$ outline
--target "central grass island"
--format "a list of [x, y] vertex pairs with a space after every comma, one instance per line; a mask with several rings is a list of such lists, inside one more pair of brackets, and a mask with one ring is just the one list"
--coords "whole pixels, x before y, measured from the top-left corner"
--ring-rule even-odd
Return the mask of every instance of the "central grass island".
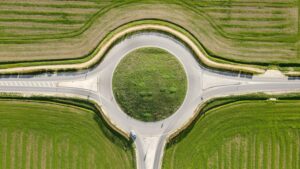
[[146, 47], [137, 49], [131, 52], [124, 57], [117, 66], [113, 76], [113, 89], [114, 95], [119, 105], [125, 113], [139, 120], [146, 121], [155, 121], [165, 119], [175, 112], [181, 105], [185, 97], [187, 88], [187, 77], [182, 65], [173, 55], [163, 49], [150, 47]]

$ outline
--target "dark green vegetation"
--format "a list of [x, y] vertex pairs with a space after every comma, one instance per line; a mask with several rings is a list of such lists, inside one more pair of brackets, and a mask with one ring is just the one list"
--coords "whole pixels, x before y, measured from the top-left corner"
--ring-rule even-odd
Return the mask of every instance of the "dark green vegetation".
[[113, 79], [113, 91], [117, 101], [123, 110], [132, 117], [145, 121], [153, 121], [163, 119], [169, 116], [178, 109], [184, 99], [187, 86], [187, 81], [185, 73], [182, 66], [176, 58], [169, 53], [159, 48], [140, 48], [130, 53], [121, 60], [115, 71]]
[[79, 168], [84, 169], [105, 169], [109, 168], [122, 169], [132, 169], [135, 167], [131, 145], [123, 138], [107, 127], [106, 123], [102, 119], [96, 112], [98, 112], [93, 105], [79, 100], [53, 99], [52, 100], [43, 98], [41, 99], [46, 101], [31, 101], [21, 98], [17, 99], [0, 99], [0, 168], [7, 169], [27, 169], [36, 168], [43, 169], [64, 168], [75, 169]]
[[235, 101], [238, 99], [247, 99], [245, 98], [221, 99], [210, 103], [203, 109], [202, 114], [189, 132], [185, 132], [174, 140], [167, 148], [164, 160], [163, 168], [166, 169], [222, 169], [257, 169], [261, 168], [266, 169], [294, 169], [300, 167], [300, 113], [299, 109], [300, 103], [299, 97], [290, 98], [296, 100], [288, 100], [289, 98], [283, 97], [282, 100], [273, 101], [267, 100], [259, 100], [266, 96], [260, 96], [257, 100], [250, 96], [251, 100]]
[[[299, 31], [299, 0], [270, 0], [266, 1], [254, 0], [245, 1], [237, 0], [204, 1], [182, 0], [125, 0], [121, 1], [85, 0], [72, 1], [32, 0], [27, 1], [16, 0], [0, 2], [0, 62], [38, 61], [33, 64], [52, 64], [48, 62], [40, 62], [47, 60], [70, 60], [65, 63], [83, 62], [79, 58], [89, 56], [103, 38], [114, 29], [128, 22], [148, 18], [154, 18], [174, 23], [189, 31], [205, 48], [212, 58], [220, 62], [234, 62], [276, 67], [287, 70], [292, 70], [299, 66], [300, 62]], [[3, 67], [11, 67], [25, 65], [19, 64], [1, 65]]]

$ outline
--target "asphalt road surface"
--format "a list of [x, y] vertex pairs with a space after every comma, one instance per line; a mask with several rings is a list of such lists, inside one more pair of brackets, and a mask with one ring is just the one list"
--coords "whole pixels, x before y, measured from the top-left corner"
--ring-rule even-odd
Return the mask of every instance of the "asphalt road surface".
[[[175, 39], [166, 35], [158, 33], [140, 33], [130, 37], [113, 46], [99, 65], [87, 71], [52, 74], [51, 73], [38, 75], [1, 76], [0, 81], [0, 92], [9, 92], [35, 94], [42, 94], [66, 96], [78, 96], [96, 101], [102, 108], [112, 123], [122, 130], [129, 133], [133, 129], [137, 134], [137, 139], [135, 140], [137, 157], [137, 165], [139, 169], [159, 169], [161, 165], [161, 158], [163, 154], [166, 141], [169, 135], [179, 129], [195, 115], [195, 109], [203, 102], [214, 97], [255, 92], [291, 92], [300, 90], [300, 81], [296, 80], [290, 80], [286, 77], [261, 77], [229, 72], [223, 72], [209, 69], [202, 66], [188, 49], [181, 43]], [[188, 78], [188, 85], [186, 97], [180, 108], [172, 115], [166, 119], [155, 122], [144, 122], [131, 118], [120, 109], [114, 97], [112, 90], [112, 78], [114, 70], [119, 62], [125, 55], [133, 50], [142, 47], [158, 47], [167, 50], [177, 58], [182, 63]], [[96, 85], [96, 88], [91, 87]]]

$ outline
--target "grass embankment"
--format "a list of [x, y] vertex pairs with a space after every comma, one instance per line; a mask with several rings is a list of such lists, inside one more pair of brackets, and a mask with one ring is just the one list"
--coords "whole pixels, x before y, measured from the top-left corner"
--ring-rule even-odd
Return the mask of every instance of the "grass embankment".
[[252, 168], [253, 169], [263, 168], [265, 169], [272, 168], [292, 169], [300, 167], [300, 162], [299, 158], [300, 154], [300, 112], [298, 108], [300, 105], [300, 100], [280, 100], [276, 101], [256, 100], [237, 101], [232, 103], [233, 100], [219, 100], [208, 105], [208, 109], [193, 126], [192, 130], [184, 135], [186, 137], [180, 137], [171, 144], [166, 149], [163, 166], [164, 169], [185, 169], [189, 168], [196, 169], [208, 168], [221, 169], [221, 168], [228, 169]]
[[155, 18], [172, 22], [185, 28], [201, 43], [208, 52], [212, 59], [219, 62], [228, 62], [243, 63], [275, 67], [286, 70], [292, 70], [300, 64], [299, 57], [298, 12], [298, 2], [293, 0], [289, 1], [284, 0], [264, 2], [254, 0], [245, 2], [233, 1], [180, 1], [166, 0], [162, 1], [150, 0], [100, 1], [86, 1], [80, 0], [75, 2], [65, 1], [16, 1], [0, 3], [0, 60], [4, 66], [4, 62], [12, 62], [16, 64], [6, 64], [6, 67], [21, 66], [20, 61], [38, 61], [33, 64], [51, 64], [45, 60], [64, 60], [69, 59], [66, 63], [82, 62], [81, 58], [90, 56], [98, 44], [109, 32], [123, 24], [136, 20], [148, 18]]
[[6, 169], [37, 168], [43, 169], [48, 168], [70, 168], [75, 169], [79, 168], [84, 169], [97, 169], [101, 168], [105, 169], [109, 168], [122, 169], [133, 169], [135, 165], [133, 157], [133, 151], [130, 144], [122, 137], [114, 134], [106, 125], [102, 118], [98, 116], [94, 107], [90, 104], [78, 101], [56, 100], [58, 102], [46, 101], [27, 101], [20, 98], [18, 99], [0, 99], [0, 168]]
[[121, 60], [115, 71], [113, 78], [113, 91], [116, 99], [123, 111], [133, 117], [145, 121], [154, 121], [163, 119], [169, 116], [178, 109], [185, 97], [187, 86], [187, 80], [185, 72], [182, 66], [176, 58], [169, 53], [159, 48], [141, 48], [131, 52]]

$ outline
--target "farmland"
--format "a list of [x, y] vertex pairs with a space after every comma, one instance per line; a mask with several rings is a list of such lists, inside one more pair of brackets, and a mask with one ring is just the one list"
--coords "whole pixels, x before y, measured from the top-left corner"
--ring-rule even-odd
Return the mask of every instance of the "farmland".
[[[261, 76], [256, 76], [268, 69], [282, 70], [285, 75], [300, 76], [300, 0], [295, 0], [0, 0], [0, 91], [5, 92], [0, 95], [0, 169], [133, 169], [157, 169], [161, 166], [165, 169], [300, 169], [300, 97], [296, 92], [300, 90], [300, 77], [288, 77], [272, 70]], [[168, 49], [170, 53], [162, 49], [150, 46], [156, 46]], [[249, 92], [255, 93], [247, 95], [237, 95]], [[133, 33], [142, 33], [141, 38]], [[181, 63], [172, 54], [180, 57]], [[78, 72], [78, 69], [89, 69]], [[183, 106], [177, 111], [183, 102]]]
[[[292, 69], [300, 65], [298, 25], [299, 12], [298, 1], [294, 0], [247, 1], [231, 1], [227, 0], [221, 1], [171, 1], [147, 0], [137, 1], [133, 0], [119, 1], [54, 1], [46, 0], [40, 1], [32, 0], [24, 1], [15, 0], [0, 2], [0, 61], [4, 62], [37, 61], [41, 64], [49, 64], [49, 62], [40, 62], [47, 60], [72, 60], [79, 63], [77, 59], [88, 56], [91, 52], [108, 33], [123, 24], [136, 20], [152, 18], [163, 20], [179, 25], [193, 34], [204, 47], [210, 55], [211, 59], [221, 62], [233, 62], [255, 64], [274, 67], [279, 65], [281, 69]], [[6, 65], [6, 67], [23, 65], [23, 63]]]
[[73, 169], [82, 168], [97, 169], [101, 168], [130, 169], [134, 168], [134, 162], [131, 147], [124, 139], [116, 136], [109, 130], [105, 127], [104, 123], [101, 119], [94, 111], [87, 109], [60, 103], [36, 101], [32, 102], [17, 100], [6, 100], [0, 99], [0, 168], [7, 169], [27, 169], [31, 168], [48, 169], [58, 168]]
[[176, 58], [164, 50], [157, 48], [141, 48], [133, 51], [123, 58], [117, 67], [114, 74], [113, 81], [113, 91], [116, 99], [124, 112], [133, 117], [145, 121], [154, 121], [163, 119], [174, 113], [182, 103], [185, 97], [187, 86], [187, 78], [182, 66]]
[[254, 101], [238, 101], [214, 108], [206, 112], [200, 118], [195, 124], [189, 133], [179, 141], [179, 139], [167, 147], [163, 165], [163, 169], [185, 169], [189, 168], [198, 169], [208, 168], [221, 169], [246, 169], [250, 168], [255, 169], [261, 168], [266, 169], [294, 169], [300, 167], [300, 163], [299, 158], [300, 154], [300, 112], [298, 108], [300, 105], [300, 100], [289, 100], [273, 101], [258, 100]]

